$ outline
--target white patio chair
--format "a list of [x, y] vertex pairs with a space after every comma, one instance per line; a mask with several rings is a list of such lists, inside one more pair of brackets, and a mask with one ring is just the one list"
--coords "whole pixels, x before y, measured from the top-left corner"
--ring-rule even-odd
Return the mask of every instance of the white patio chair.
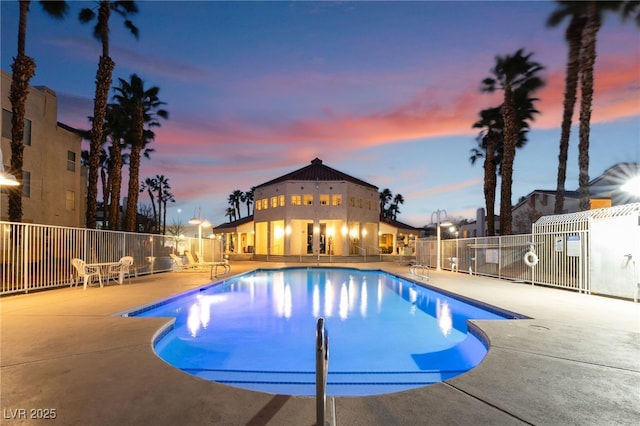
[[76, 287], [79, 281], [82, 277], [84, 284], [82, 289], [86, 290], [87, 285], [90, 280], [92, 276], [97, 276], [101, 287], [103, 287], [103, 284], [100, 269], [99, 267], [94, 267], [88, 266], [84, 260], [77, 258], [73, 258], [71, 262], [76, 271], [76, 276], [74, 282]]
[[134, 260], [132, 256], [125, 256], [120, 259], [118, 263], [109, 267], [108, 272], [109, 277], [113, 277], [113, 278], [117, 277], [117, 281], [122, 285], [124, 281], [125, 273], [129, 279], [130, 284], [130, 268], [133, 266]]

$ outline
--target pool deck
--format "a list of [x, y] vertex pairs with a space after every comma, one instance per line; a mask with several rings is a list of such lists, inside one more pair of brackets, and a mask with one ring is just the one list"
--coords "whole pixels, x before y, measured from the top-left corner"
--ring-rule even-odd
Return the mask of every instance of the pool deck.
[[[153, 355], [151, 338], [167, 320], [160, 318], [125, 318], [112, 315], [210, 282], [208, 273], [174, 272], [137, 277], [121, 286], [63, 288], [1, 298], [0, 397], [0, 424], [121, 425], [283, 425], [310, 426], [316, 423], [315, 399], [253, 392], [202, 380], [179, 371]], [[602, 425], [632, 425], [640, 420], [640, 303], [444, 271], [432, 271], [428, 284], [531, 317], [527, 320], [475, 322], [492, 343], [484, 362], [467, 374], [427, 387], [377, 397], [327, 397], [327, 424], [352, 426], [367, 425]], [[344, 265], [344, 266], [383, 270], [409, 278], [408, 267], [389, 262]], [[232, 275], [261, 267], [281, 267], [278, 263], [233, 262]], [[49, 414], [55, 420], [32, 419]]]

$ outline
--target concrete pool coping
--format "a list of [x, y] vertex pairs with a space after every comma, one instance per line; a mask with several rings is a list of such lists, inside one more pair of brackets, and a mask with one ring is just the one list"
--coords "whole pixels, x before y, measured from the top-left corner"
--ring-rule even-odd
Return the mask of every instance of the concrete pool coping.
[[[127, 425], [147, 424], [152, 425], [315, 425], [315, 399], [253, 392], [205, 381], [178, 371], [155, 356], [150, 341], [167, 318], [121, 318], [113, 315], [210, 282], [208, 273], [178, 272], [137, 277], [121, 286], [113, 283], [103, 288], [63, 288], [24, 295], [7, 296], [0, 299], [0, 399], [2, 424]], [[326, 420], [335, 425], [482, 424], [635, 424], [640, 415], [640, 303], [457, 273], [431, 271], [430, 285], [533, 318], [525, 320], [475, 322], [492, 344], [485, 360], [472, 371], [442, 383], [398, 393], [364, 397], [328, 397]], [[389, 262], [337, 265], [365, 269], [380, 269], [409, 278], [408, 267]], [[233, 262], [233, 275], [258, 268], [281, 267], [285, 264], [253, 262]], [[54, 420], [33, 418], [54, 415]]]

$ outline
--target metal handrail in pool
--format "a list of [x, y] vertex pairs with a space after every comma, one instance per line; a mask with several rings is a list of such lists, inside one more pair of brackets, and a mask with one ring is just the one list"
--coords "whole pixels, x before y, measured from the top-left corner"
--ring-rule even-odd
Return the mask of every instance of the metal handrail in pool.
[[316, 336], [316, 408], [317, 420], [316, 424], [319, 426], [325, 426], [326, 401], [326, 386], [327, 380], [328, 358], [329, 347], [328, 334], [324, 324], [324, 318], [320, 317], [317, 321]]
[[[429, 280], [429, 268], [427, 265], [419, 264], [414, 264], [410, 266], [410, 273], [414, 275], [423, 279]], [[417, 269], [421, 269], [421, 273], [419, 274]], [[426, 270], [426, 275], [425, 273]]]

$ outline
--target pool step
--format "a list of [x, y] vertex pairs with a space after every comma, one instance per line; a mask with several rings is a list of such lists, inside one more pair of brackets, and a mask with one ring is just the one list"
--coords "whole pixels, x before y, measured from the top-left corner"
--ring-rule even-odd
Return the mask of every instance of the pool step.
[[[464, 371], [449, 371], [388, 372], [329, 372], [327, 380], [327, 394], [344, 396], [353, 395], [390, 393], [428, 385], [442, 381], [460, 374]], [[303, 396], [315, 396], [315, 372], [261, 371], [217, 370], [205, 370], [183, 369], [184, 371], [204, 379], [239, 387], [271, 393], [280, 393]]]

